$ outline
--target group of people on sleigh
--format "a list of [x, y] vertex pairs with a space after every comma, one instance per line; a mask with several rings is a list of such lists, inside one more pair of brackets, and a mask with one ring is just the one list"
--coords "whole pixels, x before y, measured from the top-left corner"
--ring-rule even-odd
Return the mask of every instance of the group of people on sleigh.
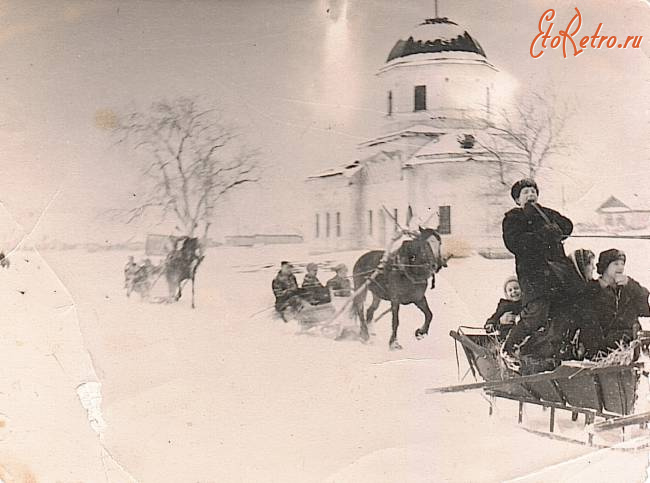
[[331, 268], [336, 274], [323, 285], [318, 278], [318, 266], [315, 262], [307, 264], [305, 277], [300, 287], [294, 274], [294, 267], [289, 261], [283, 261], [277, 274], [272, 283], [272, 288], [275, 298], [275, 309], [286, 323], [290, 317], [290, 312], [302, 309], [304, 304], [317, 305], [330, 302], [332, 297], [350, 297], [352, 293], [351, 286], [351, 281], [347, 273], [347, 265], [339, 264]]
[[[639, 317], [650, 317], [649, 291], [625, 273], [626, 256], [621, 250], [614, 248], [601, 252], [597, 258], [591, 250], [579, 249], [566, 256], [563, 242], [573, 231], [572, 221], [556, 211], [539, 204], [539, 188], [533, 179], [523, 179], [512, 185], [511, 194], [517, 206], [506, 213], [503, 222], [503, 238], [506, 248], [514, 254], [517, 276], [507, 279], [504, 286], [505, 298], [500, 300], [495, 312], [485, 323], [486, 331], [497, 335], [502, 344], [501, 356], [507, 368], [525, 374], [553, 369], [564, 360], [581, 359], [594, 360], [613, 350], [630, 345], [641, 329]], [[594, 278], [594, 268], [599, 276]]]

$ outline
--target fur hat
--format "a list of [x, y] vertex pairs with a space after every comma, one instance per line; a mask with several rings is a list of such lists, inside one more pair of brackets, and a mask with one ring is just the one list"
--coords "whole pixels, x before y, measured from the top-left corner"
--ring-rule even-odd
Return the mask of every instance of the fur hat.
[[618, 260], [626, 261], [625, 253], [620, 250], [612, 248], [604, 251], [600, 253], [597, 265], [597, 273], [601, 275], [603, 274], [611, 263]]
[[539, 196], [539, 189], [536, 183], [533, 179], [529, 178], [524, 178], [514, 183], [511, 189], [511, 195], [515, 203], [519, 197], [521, 192], [523, 188], [528, 187], [533, 187], [536, 191]]
[[309, 263], [308, 265], [307, 263], [306, 269], [307, 271], [316, 270], [318, 269], [318, 265], [315, 263]]
[[281, 266], [288, 266], [289, 268], [293, 268], [293, 265], [288, 261], [282, 261], [281, 264]]
[[505, 281], [503, 286], [504, 292], [507, 296], [506, 288], [507, 289], [508, 284], [512, 282], [517, 282], [519, 285], [518, 278], [515, 276], [509, 276]]
[[337, 265], [332, 268], [333, 271], [338, 273], [339, 271], [343, 270], [347, 270], [347, 266], [344, 264], [342, 263]]

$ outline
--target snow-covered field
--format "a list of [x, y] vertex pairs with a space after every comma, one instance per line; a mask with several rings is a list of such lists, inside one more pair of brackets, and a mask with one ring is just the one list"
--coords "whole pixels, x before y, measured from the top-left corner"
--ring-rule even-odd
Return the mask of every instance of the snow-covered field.
[[[0, 431], [0, 465], [27, 468], [38, 481], [116, 481], [127, 481], [127, 473], [142, 482], [319, 481], [345, 482], [444, 481], [501, 481], [525, 476], [521, 481], [644, 481], [648, 455], [643, 452], [599, 451], [582, 445], [543, 438], [522, 428], [545, 430], [548, 416], [539, 408], [526, 407], [523, 428], [517, 424], [517, 404], [498, 400], [495, 414], [488, 418], [488, 405], [480, 392], [443, 395], [425, 395], [425, 388], [458, 383], [454, 345], [447, 333], [459, 325], [481, 325], [500, 298], [502, 281], [514, 271], [513, 260], [452, 259], [427, 296], [435, 317], [428, 337], [418, 342], [413, 335], [423, 318], [415, 307], [402, 307], [400, 333], [401, 351], [388, 351], [390, 319], [385, 316], [375, 327], [376, 336], [367, 344], [298, 333], [296, 322], [286, 324], [272, 316], [271, 282], [280, 260], [346, 262], [350, 268], [359, 253], [340, 253], [309, 256], [305, 246], [211, 249], [198, 274], [195, 311], [185, 298], [177, 305], [148, 304], [124, 297], [122, 268], [128, 252], [72, 252], [14, 253], [10, 271], [0, 271], [5, 328], [1, 344], [8, 361], [3, 367], [0, 413], [9, 421]], [[101, 448], [73, 391], [84, 372], [87, 349], [103, 387], [103, 408], [108, 427]], [[616, 246], [628, 252], [628, 273], [650, 287], [648, 241], [572, 240], [568, 245], [600, 249]], [[562, 411], [556, 413], [559, 434], [580, 435], [580, 428]], [[467, 369], [461, 352], [461, 374]], [[323, 282], [331, 273], [318, 273]]]

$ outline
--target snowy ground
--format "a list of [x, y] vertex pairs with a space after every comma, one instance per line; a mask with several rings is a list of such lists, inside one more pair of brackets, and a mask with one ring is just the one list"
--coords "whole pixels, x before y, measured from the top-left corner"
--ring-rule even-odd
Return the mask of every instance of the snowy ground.
[[[122, 272], [127, 252], [45, 252], [41, 254], [16, 254], [11, 270], [2, 273], [6, 327], [2, 352], [12, 354], [12, 364], [25, 360], [30, 367], [6, 366], [0, 418], [5, 413], [10, 421], [0, 438], [0, 465], [25, 465], [38, 481], [104, 481], [127, 481], [126, 473], [117, 470], [90, 429], [73, 390], [82, 376], [69, 368], [83, 367], [83, 350], [88, 349], [104, 390], [103, 407], [108, 426], [103, 442], [110, 455], [139, 482], [301, 481], [357, 482], [362, 481], [501, 481], [525, 476], [521, 481], [644, 481], [647, 454], [611, 450], [598, 452], [585, 446], [543, 438], [517, 425], [517, 404], [500, 400], [492, 418], [480, 392], [444, 395], [425, 395], [425, 388], [457, 383], [457, 369], [452, 340], [447, 333], [459, 325], [481, 325], [500, 297], [502, 281], [513, 272], [513, 260], [453, 259], [428, 296], [435, 317], [428, 337], [417, 342], [412, 334], [422, 323], [421, 313], [411, 306], [401, 309], [400, 352], [388, 352], [389, 317], [380, 320], [370, 344], [298, 334], [298, 326], [275, 319], [269, 311], [257, 313], [273, 304], [270, 285], [280, 260], [346, 262], [350, 268], [359, 253], [338, 253], [310, 257], [302, 245], [255, 248], [222, 248], [210, 250], [198, 276], [197, 308], [192, 311], [187, 300], [172, 306], [142, 303], [124, 298]], [[589, 241], [578, 245], [599, 249], [617, 246], [627, 251], [630, 275], [650, 287], [650, 260], [645, 255], [648, 241], [618, 243]], [[523, 427], [545, 430], [548, 416], [536, 407], [526, 408]], [[558, 433], [573, 436], [582, 434], [568, 413], [558, 412]], [[62, 365], [47, 354], [53, 352], [69, 358]], [[332, 273], [319, 273], [324, 282]], [[74, 333], [78, 314], [80, 332]]]

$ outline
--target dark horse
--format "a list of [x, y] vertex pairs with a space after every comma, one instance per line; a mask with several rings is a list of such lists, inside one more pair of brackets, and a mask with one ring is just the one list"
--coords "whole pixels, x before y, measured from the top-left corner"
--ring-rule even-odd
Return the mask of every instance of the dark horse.
[[[428, 333], [432, 315], [424, 293], [428, 287], [428, 279], [433, 276], [445, 265], [441, 255], [441, 238], [434, 229], [420, 229], [418, 236], [413, 240], [404, 241], [396, 253], [386, 256], [384, 251], [372, 251], [361, 256], [354, 266], [353, 273], [355, 291], [366, 285], [366, 289], [361, 291], [354, 299], [354, 310], [360, 321], [361, 337], [367, 341], [369, 337], [367, 324], [371, 322], [374, 314], [381, 300], [391, 301], [392, 321], [392, 334], [389, 344], [390, 349], [402, 349], [397, 339], [397, 332], [399, 324], [399, 305], [415, 304], [423, 313], [425, 317], [424, 325], [416, 330], [415, 335], [419, 339]], [[373, 301], [364, 315], [364, 304], [368, 289], [373, 294]]]
[[[182, 292], [183, 282], [190, 280], [192, 284], [192, 308], [195, 308], [194, 299], [194, 288], [196, 272], [199, 265], [202, 261], [204, 257], [201, 253], [201, 247], [197, 238], [183, 237], [176, 240], [176, 248], [168, 254], [165, 263], [165, 274], [169, 290], [169, 301], [177, 301], [181, 298]], [[177, 247], [180, 242], [183, 242], [180, 248]]]

